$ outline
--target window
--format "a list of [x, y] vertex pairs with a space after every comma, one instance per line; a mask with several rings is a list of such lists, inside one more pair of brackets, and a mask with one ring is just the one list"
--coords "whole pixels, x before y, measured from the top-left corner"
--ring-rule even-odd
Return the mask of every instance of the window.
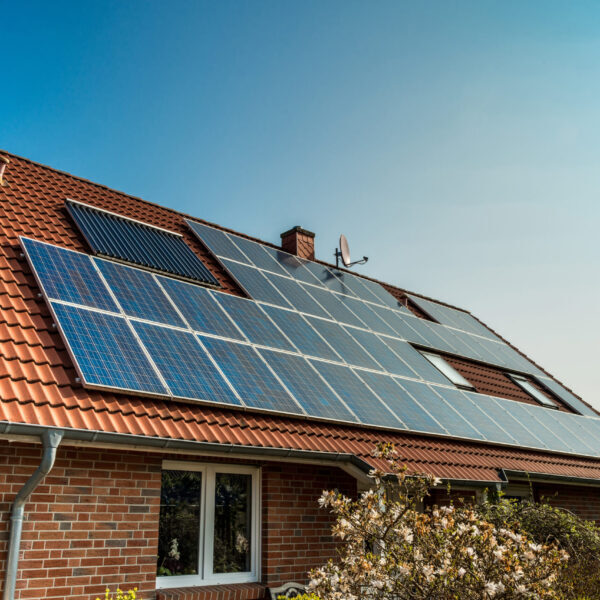
[[526, 378], [520, 375], [512, 374], [508, 374], [511, 380], [514, 381], [517, 385], [541, 404], [545, 406], [557, 409], [558, 405], [551, 399], [538, 389]]
[[428, 360], [446, 377], [457, 387], [469, 389], [475, 389], [473, 385], [446, 361], [442, 356], [435, 354], [423, 351], [422, 354]]
[[257, 581], [259, 569], [259, 472], [258, 468], [224, 465], [201, 465], [164, 461], [162, 475], [157, 569], [157, 588]]

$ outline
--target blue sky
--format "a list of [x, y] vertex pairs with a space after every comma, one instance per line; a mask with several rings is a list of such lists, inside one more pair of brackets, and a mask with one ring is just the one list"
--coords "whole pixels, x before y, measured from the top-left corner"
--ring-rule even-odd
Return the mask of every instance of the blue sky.
[[0, 148], [276, 243], [281, 232], [296, 224], [315, 231], [318, 257], [329, 259], [341, 231], [347, 235], [354, 254], [371, 256], [361, 272], [468, 308], [592, 403], [600, 407], [596, 359], [600, 327], [597, 230], [600, 222], [600, 10], [598, 2], [476, 2], [228, 1], [114, 2], [89, 0], [85, 2], [1, 2], [3, 55], [0, 101]]

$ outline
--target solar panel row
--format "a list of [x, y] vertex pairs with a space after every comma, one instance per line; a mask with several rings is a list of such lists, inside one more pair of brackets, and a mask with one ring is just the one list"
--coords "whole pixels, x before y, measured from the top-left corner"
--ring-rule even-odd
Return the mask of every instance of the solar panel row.
[[248, 300], [24, 238], [22, 244], [50, 305], [84, 383], [89, 386], [196, 400], [357, 423], [584, 454], [600, 455], [600, 419], [583, 417], [454, 389], [439, 371], [406, 341], [313, 316], [304, 316], [293, 310], [264, 305]]

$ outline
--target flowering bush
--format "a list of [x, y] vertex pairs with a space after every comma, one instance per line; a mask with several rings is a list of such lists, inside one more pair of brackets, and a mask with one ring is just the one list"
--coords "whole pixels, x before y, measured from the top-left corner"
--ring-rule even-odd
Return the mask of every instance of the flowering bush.
[[[136, 594], [138, 588], [124, 592], [121, 589], [117, 588], [116, 592], [116, 596], [113, 596], [110, 592], [109, 588], [106, 588], [105, 593], [104, 600], [135, 600], [138, 598]], [[96, 598], [96, 600], [100, 600], [100, 598]]]
[[397, 600], [453, 599], [470, 600], [520, 598], [527, 599], [549, 599], [558, 598], [553, 585], [568, 559], [568, 554], [554, 543], [536, 543], [525, 534], [516, 532], [508, 527], [495, 525], [481, 518], [476, 508], [450, 506], [423, 512], [416, 509], [432, 486], [438, 485], [441, 481], [426, 475], [409, 477], [396, 458], [393, 445], [381, 445], [375, 455], [387, 459], [392, 481], [381, 471], [373, 471], [374, 487], [354, 501], [333, 491], [324, 492], [319, 501], [321, 506], [329, 508], [336, 518], [333, 534], [342, 541], [337, 561], [330, 560], [324, 567], [312, 571], [309, 589], [324, 600], [392, 599]]

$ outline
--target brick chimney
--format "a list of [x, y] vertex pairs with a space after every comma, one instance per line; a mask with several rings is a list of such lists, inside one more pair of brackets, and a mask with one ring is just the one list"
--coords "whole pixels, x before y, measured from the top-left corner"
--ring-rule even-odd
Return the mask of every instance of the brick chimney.
[[296, 226], [291, 229], [281, 234], [281, 246], [283, 250], [304, 259], [315, 260], [314, 243], [315, 234], [298, 226]]

